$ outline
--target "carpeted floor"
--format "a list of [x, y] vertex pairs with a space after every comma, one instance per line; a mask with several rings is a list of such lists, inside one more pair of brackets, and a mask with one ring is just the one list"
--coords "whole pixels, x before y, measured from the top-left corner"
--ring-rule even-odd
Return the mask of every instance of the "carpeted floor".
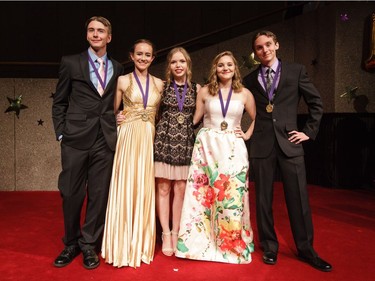
[[115, 268], [102, 262], [98, 269], [88, 271], [82, 267], [82, 256], [77, 257], [70, 265], [64, 268], [56, 268], [51, 264], [63, 247], [61, 239], [63, 232], [63, 226], [60, 197], [58, 192], [0, 192], [0, 280], [41, 281], [99, 280], [108, 281], [127, 280], [160, 281], [183, 280], [206, 281], [221, 280], [240, 281], [251, 280], [255, 281], [270, 280], [306, 281], [319, 280], [375, 280], [375, 190], [348, 190], [324, 188], [317, 186], [308, 186], [315, 230], [315, 248], [321, 257], [333, 264], [333, 272], [323, 273], [298, 260], [295, 256], [295, 249], [289, 225], [281, 183], [275, 186], [275, 200], [274, 204], [275, 222], [280, 244], [280, 248], [277, 265], [271, 266], [262, 263], [262, 254], [258, 246], [255, 218], [254, 191], [252, 186], [250, 195], [252, 224], [255, 236], [255, 251], [252, 255], [253, 261], [248, 265], [237, 265], [186, 260], [163, 256], [158, 242], [154, 261], [149, 265], [144, 264], [139, 268]]

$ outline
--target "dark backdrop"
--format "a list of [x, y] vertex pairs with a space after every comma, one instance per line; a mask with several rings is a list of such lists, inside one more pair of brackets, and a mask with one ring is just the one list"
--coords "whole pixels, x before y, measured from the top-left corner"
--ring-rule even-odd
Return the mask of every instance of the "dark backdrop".
[[[7, 78], [56, 78], [58, 66], [61, 56], [80, 52], [87, 48], [86, 35], [84, 26], [87, 19], [94, 15], [101, 15], [107, 17], [113, 25], [113, 39], [109, 46], [109, 50], [113, 57], [125, 64], [128, 60], [128, 51], [132, 43], [138, 38], [148, 38], [154, 42], [157, 49], [162, 51], [174, 45], [182, 44], [191, 51], [252, 31], [259, 27], [271, 24], [293, 16], [302, 12], [301, 6], [290, 8], [292, 2], [282, 1], [70, 1], [66, 2], [48, 1], [38, 2], [28, 1], [0, 2], [0, 19], [2, 30], [2, 37], [0, 57], [0, 77]], [[302, 6], [303, 1], [295, 3]]]

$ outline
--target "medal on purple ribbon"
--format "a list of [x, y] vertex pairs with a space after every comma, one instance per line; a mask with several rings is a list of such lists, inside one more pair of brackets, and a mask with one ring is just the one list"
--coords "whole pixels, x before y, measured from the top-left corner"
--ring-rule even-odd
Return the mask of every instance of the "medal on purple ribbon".
[[266, 107], [266, 109], [267, 113], [271, 113], [273, 110], [273, 104], [272, 104], [269, 102]]
[[220, 125], [221, 126], [221, 130], [226, 130], [228, 128], [228, 124], [225, 120], [225, 117], [228, 110], [231, 98], [232, 92], [233, 91], [232, 86], [229, 91], [228, 97], [227, 100], [225, 107], [224, 108], [224, 103], [221, 91], [221, 89], [219, 89], [219, 98], [221, 106], [222, 114], [224, 118]]
[[184, 88], [182, 93], [182, 97], [180, 97], [180, 94], [177, 88], [177, 85], [175, 81], [173, 81], [173, 84], [176, 97], [178, 103], [179, 113], [176, 118], [177, 118], [177, 122], [180, 124], [183, 124], [185, 120], [185, 118], [182, 112], [185, 99], [187, 90], [187, 83], [185, 80]]
[[136, 73], [136, 71], [133, 72], [133, 73], [137, 83], [142, 95], [143, 101], [143, 105], [145, 110], [141, 115], [141, 120], [145, 122], [149, 120], [148, 115], [146, 111], [147, 106], [147, 102], [149, 93], [149, 74], [147, 74], [146, 85], [146, 93], [144, 93], [141, 83]]
[[266, 90], [268, 97], [269, 102], [266, 106], [266, 112], [268, 113], [272, 113], [274, 108], [273, 100], [274, 98], [274, 93], [276, 86], [277, 81], [280, 74], [281, 68], [281, 61], [279, 61], [275, 76], [273, 79], [271, 87], [268, 91], [267, 88], [267, 83], [265, 79], [264, 74], [261, 68], [259, 70], [261, 75], [262, 81], [264, 85], [264, 89]]

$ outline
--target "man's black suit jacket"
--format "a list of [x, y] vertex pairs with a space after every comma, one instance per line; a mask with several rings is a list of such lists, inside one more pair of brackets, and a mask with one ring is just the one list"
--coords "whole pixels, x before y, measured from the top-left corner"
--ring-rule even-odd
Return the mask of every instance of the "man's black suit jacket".
[[[304, 155], [303, 144], [294, 144], [288, 141], [288, 132], [295, 130], [304, 132], [312, 140], [316, 138], [323, 112], [322, 102], [319, 93], [310, 80], [303, 65], [292, 63], [290, 64], [282, 62], [280, 78], [274, 101], [273, 113], [267, 113], [266, 108], [268, 101], [268, 96], [258, 79], [260, 67], [246, 76], [243, 80], [245, 87], [249, 89], [254, 96], [257, 111], [254, 131], [250, 141], [250, 157], [255, 158], [266, 158], [271, 152], [276, 140], [287, 157], [292, 157]], [[304, 126], [300, 131], [297, 127], [297, 122], [298, 106], [302, 96], [308, 107], [309, 116]]]
[[123, 75], [123, 68], [121, 64], [109, 57], [113, 65], [113, 75], [108, 83], [102, 96], [100, 95], [90, 79], [89, 72], [88, 52], [86, 51], [79, 54], [62, 57], [59, 72], [59, 79], [54, 96], [52, 111], [52, 115], [56, 138], [63, 134], [63, 141], [67, 145], [77, 149], [88, 149], [93, 145], [97, 137], [100, 126], [109, 148], [114, 151], [116, 146], [117, 134], [116, 121], [114, 113], [114, 98], [118, 76]]

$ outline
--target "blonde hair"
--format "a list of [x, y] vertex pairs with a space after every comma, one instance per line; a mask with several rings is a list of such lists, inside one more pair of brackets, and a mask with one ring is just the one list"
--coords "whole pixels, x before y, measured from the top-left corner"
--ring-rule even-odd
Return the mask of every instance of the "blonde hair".
[[167, 81], [167, 85], [170, 85], [172, 80], [173, 80], [173, 75], [171, 69], [171, 62], [173, 55], [177, 53], [177, 52], [181, 52], [184, 57], [185, 58], [187, 63], [186, 76], [186, 80], [189, 88], [191, 88], [192, 72], [192, 61], [190, 56], [186, 50], [182, 47], [175, 47], [168, 53], [167, 58], [167, 65], [165, 73], [166, 81]]
[[245, 86], [243, 86], [241, 77], [237, 61], [234, 56], [232, 52], [228, 51], [225, 51], [219, 54], [213, 59], [211, 68], [208, 79], [208, 90], [210, 95], [214, 96], [218, 93], [219, 89], [219, 83], [217, 73], [217, 66], [220, 59], [225, 56], [230, 56], [233, 61], [235, 66], [234, 75], [232, 79], [232, 88], [234, 92], [240, 92], [243, 88]]

